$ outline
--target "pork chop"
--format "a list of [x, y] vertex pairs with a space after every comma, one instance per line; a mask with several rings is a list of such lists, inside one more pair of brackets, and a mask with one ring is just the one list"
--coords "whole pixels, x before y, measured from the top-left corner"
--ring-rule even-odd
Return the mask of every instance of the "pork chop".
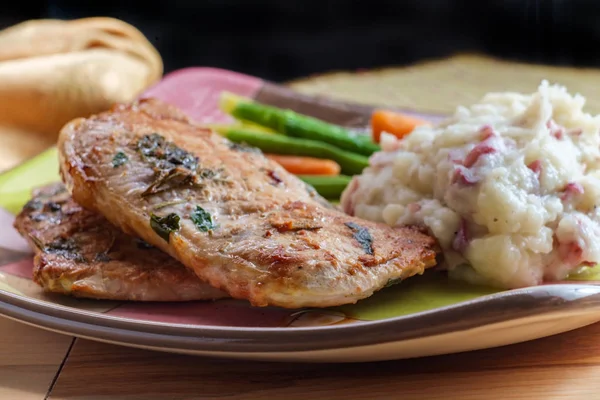
[[84, 209], [73, 201], [62, 183], [54, 183], [35, 190], [33, 196], [16, 218], [14, 225], [23, 237], [27, 239], [35, 254], [33, 276], [34, 281], [46, 291], [86, 298], [118, 300], [153, 301], [179, 301], [217, 299], [227, 295], [200, 280], [194, 273], [163, 252], [139, 239], [126, 235], [108, 223], [104, 217]]
[[233, 143], [187, 119], [179, 110], [156, 99], [147, 99], [127, 105], [119, 105], [104, 113], [72, 121], [62, 129], [58, 143], [62, 177], [75, 200], [84, 207], [100, 213], [123, 231], [137, 236], [168, 253], [197, 274], [201, 279], [239, 299], [247, 299], [254, 306], [272, 305], [289, 308], [334, 306], [358, 302], [389, 284], [415, 275], [436, 264], [437, 245], [433, 238], [412, 227], [391, 228], [385, 225], [362, 220], [326, 206], [303, 182], [255, 149]]

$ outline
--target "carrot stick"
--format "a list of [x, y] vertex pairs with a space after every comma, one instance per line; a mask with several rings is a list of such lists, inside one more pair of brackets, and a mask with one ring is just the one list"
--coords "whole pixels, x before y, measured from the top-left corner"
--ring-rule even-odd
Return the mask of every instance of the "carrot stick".
[[266, 157], [278, 163], [290, 173], [298, 175], [340, 175], [341, 168], [339, 164], [332, 160], [322, 159], [310, 157], [287, 155], [270, 154], [265, 154]]
[[395, 136], [400, 139], [407, 135], [416, 127], [422, 125], [430, 125], [430, 122], [412, 116], [386, 110], [376, 110], [372, 113], [371, 120], [371, 125], [373, 141], [379, 144], [382, 131], [386, 132]]

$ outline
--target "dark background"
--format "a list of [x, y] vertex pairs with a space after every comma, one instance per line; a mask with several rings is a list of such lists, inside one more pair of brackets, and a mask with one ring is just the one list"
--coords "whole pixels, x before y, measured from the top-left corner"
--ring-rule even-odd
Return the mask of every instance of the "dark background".
[[181, 67], [200, 65], [226, 68], [278, 81], [339, 69], [357, 69], [399, 65], [460, 52], [475, 51], [509, 59], [551, 64], [578, 66], [600, 66], [600, 0], [354, 0], [240, 0], [86, 1], [78, 0], [34, 1], [21, 0], [1, 7], [0, 28], [28, 19], [39, 18], [71, 19], [92, 16], [112, 16], [133, 24], [145, 34], [162, 54], [167, 72]]

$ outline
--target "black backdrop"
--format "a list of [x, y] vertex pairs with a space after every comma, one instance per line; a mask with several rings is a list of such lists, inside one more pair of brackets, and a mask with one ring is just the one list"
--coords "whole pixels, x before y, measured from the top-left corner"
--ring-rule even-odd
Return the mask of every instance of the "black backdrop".
[[67, 19], [98, 15], [117, 17], [133, 24], [145, 33], [162, 54], [167, 71], [191, 65], [207, 65], [231, 69], [278, 81], [338, 69], [356, 69], [405, 64], [426, 58], [444, 56], [460, 51], [478, 51], [506, 58], [554, 64], [586, 66], [600, 66], [600, 0], [305, 0], [204, 0], [86, 1], [76, 0], [32, 1], [23, 0], [2, 6], [0, 25], [6, 26], [25, 19], [50, 17]]

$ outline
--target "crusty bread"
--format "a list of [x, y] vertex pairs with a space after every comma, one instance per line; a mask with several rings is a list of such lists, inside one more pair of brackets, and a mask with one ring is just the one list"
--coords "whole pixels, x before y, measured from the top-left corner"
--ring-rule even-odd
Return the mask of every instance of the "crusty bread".
[[61, 127], [73, 118], [85, 116], [107, 109], [116, 102], [130, 101], [150, 85], [159, 80], [163, 72], [162, 59], [157, 51], [141, 32], [134, 27], [120, 20], [109, 18], [87, 18], [71, 21], [47, 20], [34, 20], [25, 22], [0, 31], [0, 125], [8, 125], [45, 134], [54, 141]]

